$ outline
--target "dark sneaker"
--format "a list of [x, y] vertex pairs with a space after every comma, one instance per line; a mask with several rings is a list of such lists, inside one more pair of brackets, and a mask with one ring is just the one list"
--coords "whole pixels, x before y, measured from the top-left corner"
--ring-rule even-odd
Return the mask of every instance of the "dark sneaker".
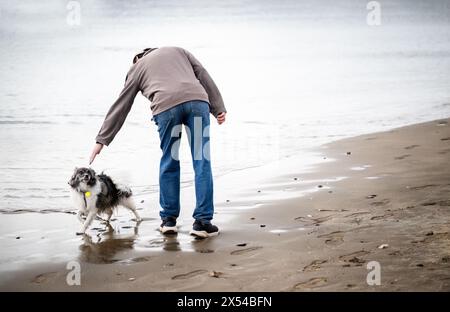
[[160, 227], [160, 230], [162, 234], [175, 234], [177, 233], [176, 220], [175, 218], [169, 218], [162, 220], [162, 223]]
[[219, 234], [219, 230], [217, 226], [210, 224], [212, 223], [207, 223], [196, 220], [193, 225], [193, 229], [190, 232], [191, 235], [202, 238], [205, 238], [218, 235]]

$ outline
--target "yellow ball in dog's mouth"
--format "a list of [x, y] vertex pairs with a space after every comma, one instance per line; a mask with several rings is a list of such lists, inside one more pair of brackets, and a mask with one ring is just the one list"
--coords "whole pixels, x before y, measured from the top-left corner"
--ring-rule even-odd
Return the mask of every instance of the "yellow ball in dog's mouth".
[[91, 196], [91, 192], [86, 192], [85, 195], [86, 197], [90, 197]]

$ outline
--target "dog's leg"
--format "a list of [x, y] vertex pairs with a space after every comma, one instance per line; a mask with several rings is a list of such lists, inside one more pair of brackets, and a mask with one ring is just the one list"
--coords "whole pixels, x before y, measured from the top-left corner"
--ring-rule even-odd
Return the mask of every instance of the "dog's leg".
[[75, 234], [80, 235], [85, 233], [87, 229], [90, 225], [95, 217], [97, 213], [97, 209], [95, 208], [94, 208], [90, 210], [85, 221], [84, 222], [80, 230]]
[[98, 210], [96, 206], [97, 197], [96, 195], [92, 195], [86, 198], [86, 210], [88, 214], [85, 221], [82, 226], [80, 231], [76, 233], [78, 234], [84, 234], [87, 229], [90, 225], [98, 213]]
[[110, 210], [106, 211], [107, 216], [106, 221], [107, 224], [111, 223], [110, 222], [110, 220], [113, 214], [113, 209], [108, 209]]
[[84, 223], [84, 219], [83, 218], [84, 212], [80, 211], [78, 211], [77, 216], [77, 217], [80, 222], [80, 223]]
[[142, 221], [142, 219], [138, 213], [136, 209], [136, 207], [133, 199], [131, 196], [127, 198], [121, 198], [120, 203], [123, 206], [128, 209], [132, 211], [132, 212], [135, 216], [135, 221], [138, 222]]

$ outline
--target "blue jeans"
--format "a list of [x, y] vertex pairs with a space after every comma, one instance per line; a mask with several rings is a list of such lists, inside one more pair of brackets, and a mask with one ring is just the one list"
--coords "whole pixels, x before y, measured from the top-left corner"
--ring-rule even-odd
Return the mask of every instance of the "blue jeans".
[[168, 110], [154, 116], [153, 119], [158, 128], [162, 153], [160, 164], [159, 185], [160, 183], [160, 204], [162, 209], [159, 214], [163, 220], [169, 218], [178, 218], [180, 211], [180, 164], [178, 156], [182, 130], [182, 125], [185, 125], [192, 156], [194, 172], [195, 172], [195, 183], [196, 205], [193, 214], [193, 219], [208, 223], [212, 220], [214, 211], [213, 198], [213, 182], [210, 158], [209, 139], [209, 127], [210, 123], [209, 116], [209, 105], [207, 102], [195, 100], [180, 104]]

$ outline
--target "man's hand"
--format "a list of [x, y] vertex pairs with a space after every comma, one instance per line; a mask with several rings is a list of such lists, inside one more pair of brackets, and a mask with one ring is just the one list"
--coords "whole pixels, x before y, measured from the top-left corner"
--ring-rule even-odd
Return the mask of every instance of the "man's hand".
[[97, 155], [100, 154], [101, 151], [103, 147], [103, 144], [99, 143], [96, 143], [92, 152], [91, 157], [90, 155], [89, 165], [91, 165]]
[[219, 125], [220, 125], [225, 122], [226, 116], [226, 112], [221, 112], [223, 113], [218, 114], [216, 118], [217, 118], [217, 121]]

